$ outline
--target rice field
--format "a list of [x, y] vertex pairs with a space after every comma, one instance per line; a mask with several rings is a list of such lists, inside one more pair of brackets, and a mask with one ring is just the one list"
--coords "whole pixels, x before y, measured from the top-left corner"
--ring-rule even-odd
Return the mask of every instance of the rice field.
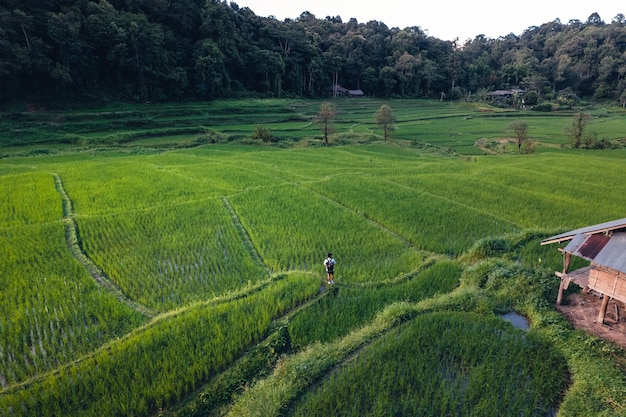
[[[0, 415], [145, 416], [260, 415], [259, 403], [267, 405], [269, 415], [505, 415], [543, 416], [560, 409], [569, 416], [567, 389], [579, 382], [568, 379], [589, 342], [578, 337], [553, 317], [548, 296], [558, 284], [552, 273], [561, 268], [560, 255], [536, 244], [542, 235], [624, 217], [626, 193], [624, 149], [573, 152], [552, 145], [566, 143], [553, 119], [529, 115], [546, 138], [539, 152], [531, 155], [485, 155], [473, 144], [479, 137], [500, 138], [515, 114], [484, 114], [471, 106], [432, 102], [397, 102], [397, 141], [379, 142], [373, 115], [381, 100], [343, 101], [336, 123], [338, 132], [331, 147], [318, 146], [315, 118], [320, 102], [271, 101], [185, 105], [178, 108], [154, 105], [105, 113], [75, 112], [42, 124], [27, 124], [43, 116], [27, 115], [16, 121], [0, 170]], [[245, 137], [260, 122], [284, 140], [310, 141], [307, 147], [224, 142]], [[493, 315], [512, 309], [539, 316], [527, 333], [512, 328]], [[586, 391], [603, 405], [596, 410], [620, 416], [622, 395], [612, 393], [606, 402], [601, 388]], [[322, 261], [329, 250], [338, 261], [335, 286], [326, 285]], [[259, 372], [236, 370], [261, 345], [268, 359], [255, 359]], [[615, 135], [616, 124], [607, 117], [608, 135]], [[582, 348], [569, 356], [562, 343]], [[353, 134], [358, 143], [337, 146]], [[279, 340], [280, 349], [267, 348], [268, 340]], [[59, 137], [82, 142], [58, 144]], [[214, 138], [201, 145], [196, 135]], [[613, 357], [626, 357], [614, 348]]]
[[360, 416], [441, 416], [460, 415], [464, 416], [515, 415], [544, 417], [555, 409], [558, 393], [565, 381], [566, 373], [563, 359], [544, 342], [526, 335], [522, 331], [499, 319], [456, 313], [436, 313], [421, 316], [384, 335], [365, 348], [357, 357], [338, 368], [318, 386], [306, 393], [290, 415], [297, 416], [326, 416], [342, 409], [341, 415]]

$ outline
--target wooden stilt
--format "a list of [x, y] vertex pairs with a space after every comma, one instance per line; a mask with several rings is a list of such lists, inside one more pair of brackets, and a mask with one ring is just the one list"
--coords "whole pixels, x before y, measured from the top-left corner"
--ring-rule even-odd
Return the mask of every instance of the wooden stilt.
[[571, 254], [564, 251], [564, 257], [563, 264], [564, 264], [562, 273], [557, 273], [555, 274], [561, 278], [556, 304], [561, 305], [564, 290], [569, 286], [569, 281], [566, 277], [569, 267], [571, 259]]
[[565, 278], [561, 276], [560, 283], [557, 298], [556, 303], [557, 305], [561, 305], [564, 288], [564, 282]]
[[602, 302], [598, 316], [598, 322], [604, 324], [604, 320], [610, 297], [605, 294], [603, 297]]

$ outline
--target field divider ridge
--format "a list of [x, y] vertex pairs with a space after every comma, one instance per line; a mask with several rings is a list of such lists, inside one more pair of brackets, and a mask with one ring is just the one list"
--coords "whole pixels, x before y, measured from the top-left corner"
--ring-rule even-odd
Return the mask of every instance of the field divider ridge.
[[84, 252], [80, 246], [78, 227], [74, 217], [72, 202], [65, 190], [61, 177], [57, 173], [53, 173], [55, 186], [61, 197], [63, 206], [63, 222], [65, 225], [65, 237], [68, 248], [77, 261], [84, 267], [99, 286], [107, 291], [117, 298], [120, 302], [147, 317], [154, 317], [155, 313], [151, 310], [126, 296], [106, 275]]
[[373, 219], [365, 215], [361, 212], [355, 209], [345, 205], [338, 201], [326, 195], [321, 193], [316, 190], [305, 185], [301, 183], [297, 185], [308, 190], [324, 199], [330, 203], [348, 211], [353, 213], [358, 216], [361, 217], [374, 226], [393, 236], [402, 242], [408, 247], [415, 250], [418, 250], [425, 253], [427, 251], [419, 250], [416, 245], [409, 240], [393, 230]]
[[[522, 226], [515, 222], [511, 220], [488, 211], [462, 202], [433, 192], [425, 189], [421, 189], [417, 192], [436, 198], [440, 200], [445, 201], [483, 215], [488, 216], [494, 219], [501, 221], [521, 230]], [[406, 189], [415, 191], [416, 189], [407, 185], [394, 181], [390, 179], [384, 179], [380, 181], [399, 187]]]
[[238, 215], [233, 207], [227, 197], [223, 196], [221, 198], [224, 206], [232, 218], [233, 224], [242, 241], [243, 244], [246, 248], [252, 259], [260, 265], [262, 269], [266, 271], [268, 275], [272, 272], [270, 269], [264, 262], [262, 257], [256, 248], [248, 232], [243, 224], [242, 224]]

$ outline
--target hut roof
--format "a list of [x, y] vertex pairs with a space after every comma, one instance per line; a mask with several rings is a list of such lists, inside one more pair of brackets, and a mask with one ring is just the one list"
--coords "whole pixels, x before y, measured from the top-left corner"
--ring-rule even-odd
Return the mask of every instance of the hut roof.
[[570, 240], [570, 241], [563, 251], [612, 269], [626, 273], [626, 218], [577, 229], [545, 239], [541, 243], [542, 245]]
[[488, 95], [493, 96], [510, 96], [515, 94], [519, 94], [524, 92], [524, 90], [520, 89], [511, 89], [509, 90], [495, 90], [488, 93]]
[[621, 219], [585, 227], [581, 228], [550, 237], [541, 241], [541, 245], [563, 242], [564, 241], [573, 239], [577, 235], [583, 234], [587, 235], [603, 233], [621, 229], [626, 229], [626, 218]]

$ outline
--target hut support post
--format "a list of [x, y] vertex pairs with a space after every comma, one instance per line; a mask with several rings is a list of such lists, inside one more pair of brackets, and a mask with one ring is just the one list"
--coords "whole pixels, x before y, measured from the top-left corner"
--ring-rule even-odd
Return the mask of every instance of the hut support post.
[[606, 313], [607, 308], [610, 298], [608, 295], [604, 294], [603, 297], [602, 302], [598, 316], [598, 322], [604, 324], [604, 320]]
[[565, 279], [566, 278], [562, 277], [560, 279], [560, 284], [557, 297], [556, 303], [557, 305], [561, 305], [562, 303], [562, 299], [564, 288], [564, 283]]
[[566, 288], [569, 281], [566, 276], [567, 272], [568, 272], [569, 266], [571, 259], [571, 254], [566, 252], [564, 255], [564, 263], [563, 272], [561, 276], [560, 284], [557, 297], [557, 302], [556, 300], [557, 305], [561, 305], [562, 301], [563, 293]]

